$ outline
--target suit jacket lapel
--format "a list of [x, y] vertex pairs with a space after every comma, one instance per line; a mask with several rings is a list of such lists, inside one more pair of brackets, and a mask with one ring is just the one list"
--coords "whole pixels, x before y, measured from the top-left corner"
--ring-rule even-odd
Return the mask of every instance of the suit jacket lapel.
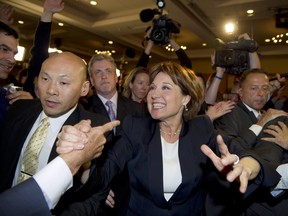
[[163, 184], [163, 166], [162, 151], [159, 124], [155, 125], [154, 133], [148, 148], [148, 153], [149, 180], [149, 184], [151, 196], [160, 206], [168, 206], [169, 204], [164, 197]]
[[243, 108], [243, 111], [247, 113], [251, 119], [251, 122], [252, 120], [253, 124], [256, 124], [258, 122], [257, 118], [256, 118], [254, 113], [253, 112], [248, 110], [248, 108], [242, 103], [244, 102], [239, 102], [238, 105], [242, 110]]

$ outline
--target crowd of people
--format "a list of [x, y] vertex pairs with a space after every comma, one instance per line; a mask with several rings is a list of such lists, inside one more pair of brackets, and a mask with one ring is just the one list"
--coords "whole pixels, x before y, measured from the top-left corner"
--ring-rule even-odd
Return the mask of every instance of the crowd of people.
[[[288, 197], [286, 192], [288, 183], [288, 115], [285, 108], [286, 101], [279, 102], [278, 98], [286, 80], [278, 74], [271, 82], [268, 75], [262, 68], [257, 52], [249, 53], [250, 69], [243, 71], [233, 89], [237, 95], [237, 101], [217, 99], [220, 84], [225, 72], [225, 67], [216, 67], [216, 72], [207, 85], [202, 75], [194, 72], [191, 60], [172, 38], [169, 43], [175, 49], [179, 62], [164, 61], [148, 67], [149, 59], [154, 43], [149, 37], [152, 28], [146, 32], [147, 45], [134, 69], [127, 74], [122, 91], [118, 91], [117, 86], [116, 63], [112, 56], [104, 54], [92, 55], [87, 65], [77, 54], [68, 51], [51, 55], [48, 52], [53, 15], [64, 10], [64, 0], [45, 0], [41, 17], [36, 30], [29, 64], [25, 71], [25, 79], [22, 90], [9, 93], [5, 87], [11, 82], [11, 71], [16, 62], [14, 57], [17, 52], [18, 34], [11, 26], [12, 7], [3, 7], [0, 25], [0, 214], [7, 216], [20, 215], [132, 215], [206, 215], [210, 216], [259, 215], [263, 216], [285, 215], [288, 208]], [[246, 33], [239, 38], [250, 39]]]

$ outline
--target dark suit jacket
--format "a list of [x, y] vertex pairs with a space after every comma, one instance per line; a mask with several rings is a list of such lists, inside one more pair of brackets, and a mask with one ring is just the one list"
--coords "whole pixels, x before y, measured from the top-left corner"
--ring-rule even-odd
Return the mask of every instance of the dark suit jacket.
[[[13, 104], [7, 113], [4, 121], [3, 128], [1, 128], [0, 135], [0, 191], [3, 191], [11, 187], [15, 173], [15, 171], [24, 142], [34, 123], [37, 118], [42, 110], [41, 104], [39, 100], [19, 100]], [[93, 126], [101, 125], [108, 122], [109, 120], [102, 116], [97, 114], [86, 111], [80, 106], [78, 105], [76, 109], [75, 109], [65, 122], [64, 125], [73, 125], [77, 123], [81, 120], [90, 119]], [[56, 145], [54, 145], [51, 152], [48, 163], [52, 160], [58, 155], [56, 151]], [[76, 187], [79, 187], [80, 183], [79, 181], [75, 181], [79, 178], [74, 178], [74, 187], [66, 193], [70, 191], [74, 191]], [[56, 205], [56, 209], [61, 206], [62, 200], [60, 200], [60, 206]], [[72, 198], [72, 193], [70, 195], [67, 200]], [[63, 199], [63, 205], [66, 205], [64, 201]]]
[[[108, 157], [104, 166], [102, 175], [104, 184], [108, 182], [127, 165], [129, 174], [130, 181], [131, 193], [128, 210], [126, 215], [153, 215], [157, 216], [178, 215], [205, 215], [204, 203], [206, 195], [205, 178], [208, 172], [214, 169], [209, 159], [201, 152], [200, 146], [205, 143], [217, 153], [215, 132], [210, 120], [207, 116], [200, 116], [189, 122], [183, 124], [179, 140], [179, 158], [182, 176], [182, 182], [168, 202], [164, 197], [163, 184], [163, 174], [162, 155], [160, 134], [159, 123], [151, 118], [144, 118], [128, 117], [124, 120], [123, 125], [122, 137], [115, 144]], [[76, 203], [63, 215], [96, 215], [98, 206], [102, 195], [102, 200], [106, 199], [108, 183], [102, 191], [94, 195], [89, 199], [81, 203]], [[259, 175], [259, 182], [261, 182], [263, 175]], [[277, 182], [280, 177], [276, 174]], [[106, 193], [102, 194], [106, 187]]]
[[[118, 93], [117, 110], [117, 120], [120, 120], [122, 122], [127, 115], [145, 116], [147, 114], [146, 110], [142, 105], [127, 98]], [[92, 112], [94, 112], [104, 116], [109, 119], [109, 116], [106, 108], [99, 97], [96, 94], [91, 96], [88, 100], [88, 104], [86, 107], [86, 109]], [[121, 123], [120, 125], [116, 127], [116, 132], [117, 136], [121, 131], [122, 125]]]
[[[268, 161], [272, 169], [276, 169], [283, 157], [285, 157], [284, 150], [275, 144], [264, 141], [261, 141], [261, 137], [266, 136], [262, 131], [257, 137], [249, 128], [249, 127], [257, 122], [255, 115], [247, 109], [245, 105], [240, 101], [235, 108], [229, 113], [214, 121], [214, 126], [218, 129], [219, 133], [230, 138], [231, 142], [229, 146], [229, 151], [241, 151], [241, 149], [250, 150], [257, 154], [266, 161]], [[235, 215], [240, 214], [244, 211], [248, 215], [254, 215], [250, 212], [265, 212], [274, 211], [272, 206], [276, 204], [281, 199], [274, 200], [270, 194], [270, 189], [264, 190], [263, 189], [254, 194], [247, 199], [240, 205], [237, 197], [231, 198], [232, 189], [227, 186], [225, 181], [219, 182], [213, 181], [211, 177], [211, 188], [207, 203], [209, 211], [208, 215], [215, 216], [217, 208], [222, 215]], [[264, 130], [269, 125], [277, 122], [277, 119], [271, 121], [264, 126]], [[218, 194], [222, 192], [222, 199], [218, 199]], [[272, 204], [267, 206], [267, 202], [271, 202], [268, 200], [273, 200]], [[264, 203], [264, 205], [259, 205], [259, 203]], [[280, 119], [284, 120], [281, 116]], [[251, 210], [253, 206], [254, 210]]]
[[[115, 194], [115, 206], [113, 209], [105, 206], [106, 215], [112, 216], [113, 215], [120, 215], [126, 211], [126, 207], [128, 203], [129, 195], [129, 183], [127, 169], [126, 171], [116, 176], [111, 185], [111, 188]], [[144, 116], [148, 115], [147, 109], [142, 105], [127, 98], [118, 93], [117, 108], [117, 120], [121, 121], [120, 125], [116, 127], [116, 135], [120, 135], [122, 127], [122, 123], [124, 119], [127, 115]], [[86, 105], [86, 109], [92, 112], [94, 112], [109, 118], [109, 116], [106, 108], [99, 97], [95, 94], [88, 98], [88, 105]], [[112, 147], [109, 143], [105, 146], [105, 151], [102, 156], [102, 159], [105, 158], [105, 153], [108, 149]]]
[[275, 143], [261, 140], [262, 137], [273, 137], [273, 136], [266, 133], [264, 131], [268, 126], [273, 125], [278, 125], [278, 121], [280, 121], [284, 123], [288, 126], [288, 117], [284, 116], [280, 116], [270, 121], [264, 125], [263, 129], [259, 135], [258, 136], [257, 142], [254, 148], [254, 149], [261, 157], [270, 162], [275, 163], [276, 166], [283, 163], [287, 163], [288, 161], [288, 157], [287, 150], [284, 149]]
[[0, 194], [0, 208], [1, 216], [40, 216], [38, 215], [45, 216], [51, 216], [51, 213], [41, 190], [36, 182], [32, 177], [22, 183]]
[[252, 125], [257, 123], [257, 119], [252, 111], [251, 113], [242, 102], [238, 102], [234, 109], [229, 113], [219, 118], [214, 121], [214, 125], [220, 134], [226, 136], [224, 137], [229, 138], [232, 140], [237, 140], [237, 144], [233, 144], [229, 146], [230, 152], [239, 151], [242, 149], [249, 150], [253, 148], [256, 142], [257, 136], [248, 128]]

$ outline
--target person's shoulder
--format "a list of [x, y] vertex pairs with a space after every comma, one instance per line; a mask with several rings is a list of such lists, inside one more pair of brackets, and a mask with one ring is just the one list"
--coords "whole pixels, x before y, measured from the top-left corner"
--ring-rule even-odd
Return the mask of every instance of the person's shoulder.
[[203, 128], [207, 128], [209, 130], [213, 128], [213, 124], [211, 120], [208, 115], [204, 114], [203, 115], [199, 115], [192, 119], [193, 120], [188, 121], [188, 124], [191, 126], [189, 127]]
[[79, 103], [78, 108], [81, 114], [81, 120], [83, 120], [90, 119], [91, 121], [91, 125], [94, 126], [99, 126], [104, 124], [110, 121], [108, 118], [100, 114], [93, 112], [85, 110], [81, 104], [80, 105]]
[[127, 105], [138, 106], [139, 106], [140, 108], [141, 104], [132, 100], [131, 99], [124, 96], [120, 94], [118, 94], [118, 101], [124, 103], [129, 104]]
[[12, 112], [16, 110], [17, 112], [21, 110], [23, 111], [28, 110], [32, 111], [34, 109], [32, 108], [37, 108], [41, 107], [41, 103], [39, 99], [21, 99], [16, 101], [9, 107], [9, 111]]

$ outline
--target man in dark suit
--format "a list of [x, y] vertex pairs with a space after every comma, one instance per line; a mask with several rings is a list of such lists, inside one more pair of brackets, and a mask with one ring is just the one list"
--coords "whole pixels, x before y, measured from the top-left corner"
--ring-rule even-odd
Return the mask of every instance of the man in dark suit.
[[[145, 112], [146, 110], [140, 104], [129, 99], [123, 96], [117, 92], [117, 88], [118, 78], [116, 72], [116, 65], [114, 60], [111, 56], [102, 54], [95, 54], [90, 60], [88, 65], [88, 69], [91, 83], [95, 89], [95, 93], [88, 100], [87, 109], [93, 112], [98, 113], [109, 118], [108, 107], [106, 104], [107, 101], [111, 101], [116, 119], [122, 121], [126, 115], [135, 115], [142, 116], [146, 114]], [[121, 124], [116, 129], [117, 136], [121, 130]]]
[[[48, 117], [50, 125], [48, 129], [47, 136], [37, 158], [37, 167], [36, 171], [41, 169], [50, 161], [58, 155], [56, 151], [56, 142], [58, 134], [63, 125], [69, 125], [77, 123], [81, 120], [90, 119], [93, 125], [101, 125], [109, 120], [102, 116], [85, 111], [78, 103], [80, 97], [85, 96], [89, 90], [89, 82], [87, 79], [87, 67], [83, 60], [79, 57], [69, 52], [65, 52], [60, 54], [55, 54], [44, 61], [38, 78], [39, 94], [40, 100], [22, 100], [15, 102], [6, 115], [0, 134], [0, 177], [0, 190], [1, 192], [15, 185], [19, 182], [19, 177], [23, 175], [23, 158], [26, 154], [25, 150], [29, 143], [30, 138], [39, 125], [42, 119]], [[74, 188], [80, 187], [80, 181], [76, 177], [73, 186], [67, 193], [70, 195], [63, 198], [55, 209], [55, 214], [73, 200]], [[76, 192], [78, 197], [89, 195], [90, 188], [84, 193], [85, 187]], [[28, 173], [32, 175], [35, 173]]]
[[[231, 142], [229, 148], [231, 152], [254, 149], [258, 139], [257, 139], [264, 125], [271, 120], [279, 116], [288, 114], [282, 111], [270, 109], [264, 113], [261, 112], [268, 99], [270, 88], [268, 76], [262, 69], [251, 69], [243, 73], [240, 79], [240, 86], [239, 93], [241, 100], [231, 112], [215, 120], [214, 124], [220, 134], [233, 140], [237, 140], [239, 142]], [[257, 148], [258, 153], [265, 151], [276, 151], [270, 146], [266, 144], [264, 149]], [[216, 196], [222, 190], [224, 194], [224, 188], [218, 187], [214, 191]], [[236, 209], [234, 205], [230, 204], [232, 212], [236, 214]], [[211, 211], [211, 215], [215, 214], [214, 208], [206, 208]], [[274, 158], [268, 154], [265, 157], [266, 160]], [[228, 202], [230, 202], [231, 200], [227, 194]], [[230, 206], [226, 202], [225, 206]], [[217, 206], [216, 201], [213, 205]], [[243, 209], [239, 209], [240, 213]]]
[[[105, 133], [109, 131], [120, 122], [118, 121], [112, 121], [96, 128], [98, 134], [92, 138], [94, 138], [95, 142], [87, 143], [82, 151], [75, 151], [63, 154], [54, 159], [46, 166], [37, 173], [31, 178], [0, 194], [0, 210], [2, 216], [16, 216], [21, 215], [26, 216], [37, 215], [46, 216], [51, 215], [50, 210], [59, 199], [62, 194], [69, 188], [72, 183], [72, 175], [76, 174], [80, 167], [85, 163], [101, 155], [102, 150], [106, 140]], [[44, 183], [49, 181], [49, 185]]]
[[[88, 68], [90, 79], [92, 85], [95, 89], [95, 93], [88, 99], [88, 103], [86, 106], [89, 111], [97, 113], [111, 119], [115, 118], [121, 122], [128, 115], [132, 115], [143, 116], [147, 114], [147, 110], [142, 105], [127, 98], [123, 96], [117, 92], [117, 88], [118, 78], [116, 72], [116, 65], [114, 60], [111, 56], [103, 54], [96, 54], [89, 60]], [[123, 173], [115, 178], [113, 183], [111, 187], [115, 194], [115, 202], [116, 204], [114, 209], [107, 208], [108, 215], [117, 215], [117, 213], [124, 212], [127, 201], [129, 195], [129, 191], [128, 178], [127, 172], [123, 172]], [[121, 130], [121, 124], [116, 127], [115, 134], [116, 136], [120, 134]], [[107, 100], [112, 102], [112, 113], [115, 116], [111, 116], [111, 110], [106, 104]], [[109, 146], [106, 146], [105, 150], [109, 151]]]

